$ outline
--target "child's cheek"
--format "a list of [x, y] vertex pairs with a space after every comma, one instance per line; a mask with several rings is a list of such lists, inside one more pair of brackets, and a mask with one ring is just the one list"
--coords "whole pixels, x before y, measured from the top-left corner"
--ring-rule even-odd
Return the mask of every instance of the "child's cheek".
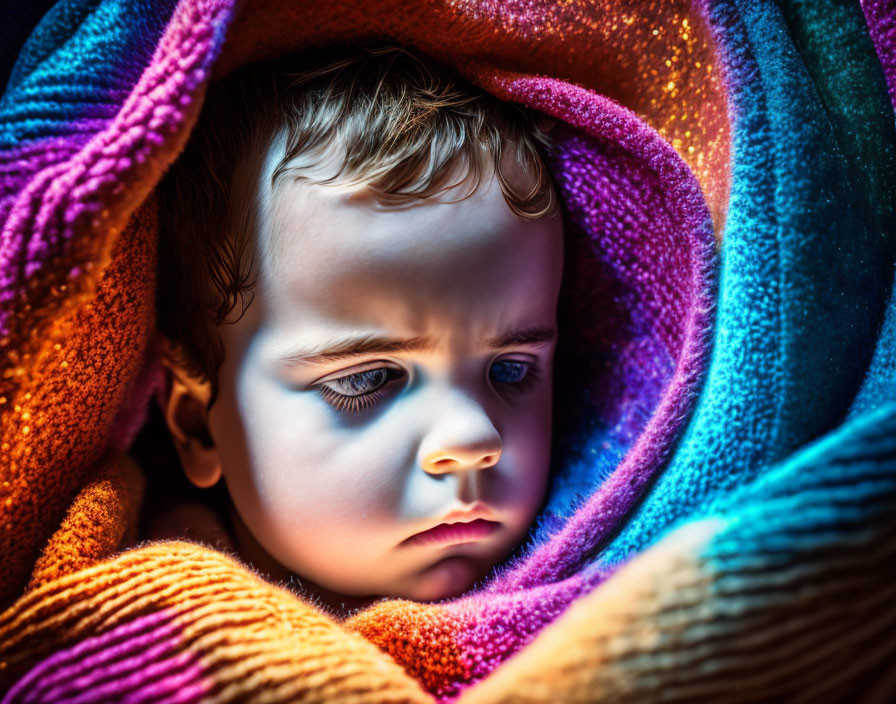
[[494, 483], [498, 501], [509, 509], [514, 509], [521, 516], [530, 515], [540, 503], [546, 490], [550, 466], [550, 454], [552, 438], [552, 409], [550, 384], [546, 384], [540, 392], [527, 398], [525, 405], [510, 417], [504, 427], [503, 439], [504, 447], [501, 458], [495, 469]]
[[304, 513], [306, 523], [317, 520], [371, 523], [380, 514], [394, 516], [402, 491], [396, 444], [390, 434], [388, 413], [374, 414], [362, 422], [333, 408], [314, 390], [303, 389], [266, 375], [248, 370], [239, 389], [239, 407], [246, 433], [248, 468], [261, 503], [281, 513]]

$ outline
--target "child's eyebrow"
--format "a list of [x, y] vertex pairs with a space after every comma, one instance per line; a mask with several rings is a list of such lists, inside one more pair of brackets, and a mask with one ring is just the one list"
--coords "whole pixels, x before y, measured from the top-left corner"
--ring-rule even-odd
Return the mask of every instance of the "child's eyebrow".
[[[292, 350], [277, 356], [276, 360], [277, 364], [289, 368], [329, 363], [369, 354], [407, 353], [433, 351], [437, 346], [436, 340], [428, 336], [422, 336], [406, 339], [384, 337], [371, 334], [362, 335], [330, 340], [312, 350]], [[486, 344], [489, 348], [496, 349], [514, 345], [538, 344], [554, 340], [558, 332], [552, 325], [537, 325], [532, 327], [507, 331], [486, 340]]]

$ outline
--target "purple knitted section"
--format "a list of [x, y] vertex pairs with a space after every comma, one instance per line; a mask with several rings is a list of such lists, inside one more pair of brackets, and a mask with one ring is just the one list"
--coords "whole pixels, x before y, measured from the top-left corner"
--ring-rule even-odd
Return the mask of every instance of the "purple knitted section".
[[26, 143], [9, 152], [5, 153], [0, 161], [0, 219], [4, 218], [13, 206], [17, 194], [22, 191], [32, 176], [50, 165], [70, 159], [90, 138], [90, 132], [84, 131], [63, 137], [56, 137], [37, 142]]
[[[697, 180], [675, 150], [632, 112], [603, 96], [556, 80], [525, 77], [489, 86], [494, 92], [564, 120], [582, 132], [563, 127], [558, 135], [562, 145], [553, 164], [573, 223], [585, 234], [595, 266], [594, 275], [605, 279], [597, 282], [579, 273], [573, 277], [590, 295], [571, 321], [582, 349], [572, 368], [594, 385], [590, 405], [569, 405], [584, 418], [598, 418], [616, 434], [615, 442], [629, 450], [608, 479], [584, 490], [590, 497], [556, 534], [487, 588], [504, 594], [563, 579], [581, 567], [628, 514], [665, 461], [691, 411], [708, 363], [719, 265], [710, 215]], [[561, 424], [581, 433], [578, 424], [568, 418]], [[608, 350], [607, 356], [594, 360], [595, 350]], [[604, 300], [594, 299], [594, 290], [602, 293]]]
[[870, 35], [874, 44], [884, 72], [892, 104], [896, 110], [896, 0], [862, 0], [861, 5], [864, 12]]
[[[508, 594], [492, 594], [476, 596], [458, 606], [459, 617], [472, 625], [460, 632], [459, 643], [463, 661], [470, 675], [467, 681], [453, 684], [452, 690], [442, 693], [441, 701], [447, 701], [485, 677], [506, 660], [532, 641], [540, 631], [562, 614], [574, 600], [597, 586], [607, 575], [593, 575], [590, 580], [579, 574], [557, 583]], [[472, 615], [465, 618], [464, 611]]]
[[5, 696], [1, 704], [25, 703], [32, 704], [64, 701], [70, 704], [91, 704], [111, 701], [126, 703], [142, 701], [192, 702], [200, 700], [210, 687], [210, 680], [204, 678], [198, 652], [181, 651], [178, 625], [172, 612], [160, 611], [125, 623], [101, 635], [84, 640], [73, 646], [59, 651], [35, 665]]

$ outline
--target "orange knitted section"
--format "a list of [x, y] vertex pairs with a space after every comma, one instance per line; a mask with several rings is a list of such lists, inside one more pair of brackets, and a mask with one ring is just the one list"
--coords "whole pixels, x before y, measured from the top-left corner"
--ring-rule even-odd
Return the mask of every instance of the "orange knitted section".
[[[144, 358], [145, 345], [154, 322], [154, 273], [156, 264], [155, 203], [150, 199], [136, 212], [130, 224], [117, 240], [111, 264], [102, 272], [98, 288], [65, 315], [53, 321], [36, 352], [22, 352], [19, 364], [4, 381], [0, 395], [0, 546], [5, 572], [0, 579], [0, 604], [7, 603], [25, 587], [36, 558], [58, 528], [79, 490], [98, 479], [99, 459], [106, 453], [112, 426]], [[59, 289], [58, 296], [65, 297], [69, 292]]]
[[35, 589], [46, 583], [110, 557], [120, 547], [134, 542], [136, 535], [136, 518], [144, 483], [143, 475], [132, 459], [125, 455], [109, 457], [101, 466], [99, 476], [80, 491], [59, 528], [51, 538], [35, 566], [27, 590]]
[[349, 631], [289, 591], [261, 580], [233, 558], [196, 544], [172, 541], [154, 543], [45, 584], [25, 595], [0, 616], [0, 692], [9, 688], [28, 668], [52, 653], [83, 638], [102, 634], [144, 615], [165, 611], [174, 614], [180, 642], [174, 653], [166, 656], [166, 667], [178, 667], [181, 661], [199, 662], [206, 685], [206, 701], [305, 702], [409, 703], [434, 701], [394, 661], [362, 637]]
[[430, 691], [436, 691], [443, 683], [469, 680], [470, 673], [461, 658], [460, 635], [468, 625], [457, 613], [450, 612], [442, 606], [430, 605], [404, 600], [390, 600], [370, 607], [344, 622], [345, 627], [360, 634], [389, 654]]

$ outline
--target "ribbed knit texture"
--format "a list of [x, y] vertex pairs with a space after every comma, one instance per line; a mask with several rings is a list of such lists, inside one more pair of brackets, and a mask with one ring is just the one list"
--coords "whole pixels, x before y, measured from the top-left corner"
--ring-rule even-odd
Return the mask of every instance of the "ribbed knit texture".
[[[896, 2], [716, 0], [631, 3], [463, 0], [320, 2], [62, 0], [37, 27], [19, 57], [0, 107], [0, 608], [0, 702], [411, 702], [890, 701], [896, 698], [896, 554]], [[341, 622], [281, 586], [266, 583], [232, 555], [187, 541], [145, 541], [135, 532], [146, 478], [127, 454], [161, 378], [153, 347], [157, 212], [152, 189], [190, 137], [208, 82], [247, 62], [331, 41], [386, 35], [415, 46], [505, 100], [518, 101], [560, 120], [550, 166], [568, 216], [556, 378], [555, 431], [548, 501], [525, 543], [464, 596], [431, 605], [386, 598]]]

